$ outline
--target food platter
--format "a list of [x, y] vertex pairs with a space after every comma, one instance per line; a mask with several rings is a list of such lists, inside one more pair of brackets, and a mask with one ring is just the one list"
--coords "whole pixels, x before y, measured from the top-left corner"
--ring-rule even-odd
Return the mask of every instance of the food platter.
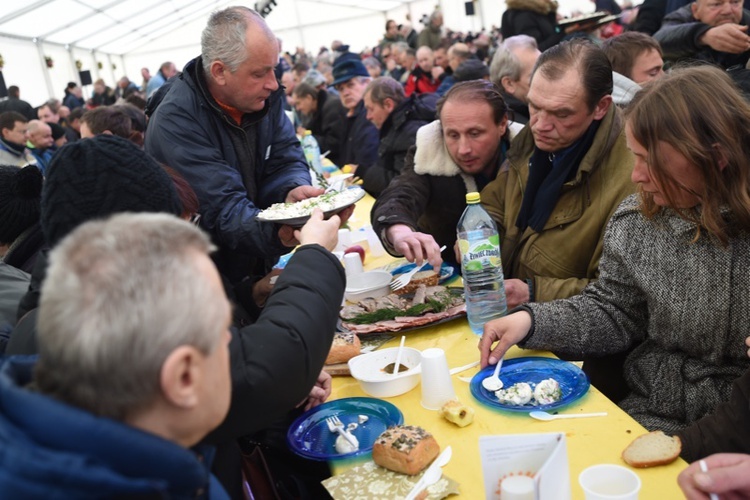
[[336, 214], [354, 204], [365, 196], [365, 191], [356, 185], [337, 192], [331, 192], [312, 198], [293, 203], [277, 203], [260, 212], [257, 216], [257, 220], [264, 222], [270, 222], [297, 227], [304, 225], [309, 219], [314, 208], [321, 208], [326, 218]]
[[473, 377], [470, 384], [470, 390], [473, 397], [478, 401], [488, 407], [505, 411], [527, 413], [534, 410], [555, 410], [568, 405], [576, 401], [586, 394], [590, 386], [589, 380], [585, 373], [576, 365], [556, 358], [534, 357], [523, 357], [505, 360], [499, 374], [505, 389], [519, 382], [525, 382], [533, 385], [550, 378], [554, 378], [560, 385], [561, 397], [558, 401], [543, 405], [535, 405], [531, 404], [517, 405], [500, 402], [495, 393], [487, 390], [482, 385], [482, 381], [487, 377], [492, 376], [495, 366], [487, 366]]
[[[292, 423], [287, 433], [287, 443], [293, 452], [303, 457], [315, 460], [347, 459], [371, 453], [373, 445], [378, 436], [389, 427], [403, 424], [404, 420], [401, 411], [393, 404], [379, 399], [364, 397], [354, 397], [330, 401], [305, 412]], [[339, 454], [333, 446], [338, 435], [328, 429], [326, 418], [338, 416], [345, 427], [355, 422], [358, 426], [352, 432], [359, 442], [359, 449], [349, 453]], [[367, 417], [363, 423], [361, 416]]]
[[571, 18], [562, 19], [558, 21], [558, 25], [562, 27], [578, 23], [582, 24], [586, 24], [594, 22], [611, 15], [606, 12], [600, 11]]
[[[401, 296], [390, 295], [376, 299], [366, 299], [353, 306], [349, 306], [342, 308], [341, 317], [338, 326], [340, 331], [347, 331], [355, 333], [360, 336], [373, 333], [406, 332], [437, 325], [465, 316], [466, 310], [461, 288], [453, 287], [436, 286], [427, 288], [428, 293], [436, 293], [427, 298], [434, 298], [442, 302], [443, 308], [438, 310], [427, 308], [422, 312], [414, 312], [409, 303], [415, 294], [409, 294]], [[391, 312], [390, 317], [374, 320], [363, 320], [366, 316], [353, 315], [359, 312], [356, 308], [361, 306], [370, 301], [365, 315], [369, 314], [378, 316], [381, 310], [387, 310]], [[353, 314], [351, 309], [347, 310], [348, 307], [355, 308]]]

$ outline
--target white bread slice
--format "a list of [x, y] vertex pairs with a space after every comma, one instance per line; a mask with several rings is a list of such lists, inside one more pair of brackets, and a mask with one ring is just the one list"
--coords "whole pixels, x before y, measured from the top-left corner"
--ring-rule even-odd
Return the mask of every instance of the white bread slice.
[[[433, 286], [438, 285], [439, 279], [439, 274], [433, 270], [427, 270], [418, 272], [413, 276], [411, 281], [407, 285], [400, 289], [393, 292], [398, 295], [402, 295], [412, 293], [414, 293], [421, 284], [428, 286]], [[397, 278], [401, 275], [398, 275], [393, 278]]]
[[681, 451], [681, 442], [678, 436], [669, 437], [662, 431], [654, 431], [637, 437], [623, 452], [622, 455], [623, 460], [632, 467], [640, 468], [644, 468], [668, 464], [677, 459]]

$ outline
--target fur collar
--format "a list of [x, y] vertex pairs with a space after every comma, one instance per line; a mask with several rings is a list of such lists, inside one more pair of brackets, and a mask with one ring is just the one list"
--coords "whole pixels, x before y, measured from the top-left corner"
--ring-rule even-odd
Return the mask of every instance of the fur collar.
[[557, 2], [549, 0], [506, 0], [507, 9], [528, 10], [544, 15], [546, 15], [557, 10]]
[[[414, 170], [417, 175], [424, 175], [443, 176], [447, 177], [460, 176], [463, 180], [469, 193], [477, 190], [476, 182], [472, 176], [463, 172], [450, 156], [443, 140], [441, 125], [439, 119], [423, 126], [417, 131], [416, 142], [416, 151], [414, 161]], [[509, 122], [510, 136], [511, 140], [524, 126], [514, 122]]]

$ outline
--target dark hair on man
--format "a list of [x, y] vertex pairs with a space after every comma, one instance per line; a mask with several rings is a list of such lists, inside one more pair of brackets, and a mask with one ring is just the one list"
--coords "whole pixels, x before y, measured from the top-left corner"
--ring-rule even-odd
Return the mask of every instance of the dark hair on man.
[[68, 117], [67, 122], [71, 123], [76, 120], [80, 120], [82, 116], [85, 112], [86, 111], [83, 107], [79, 107], [74, 109], [73, 109]]
[[591, 113], [603, 97], [612, 93], [613, 87], [612, 66], [603, 51], [590, 41], [583, 39], [574, 39], [559, 43], [543, 52], [537, 61], [531, 75], [531, 82], [538, 71], [548, 80], [555, 81], [561, 80], [571, 68], [576, 68], [580, 76], [582, 86], [586, 92], [586, 103]]
[[632, 31], [605, 40], [601, 47], [602, 50], [611, 63], [613, 71], [630, 78], [636, 58], [642, 54], [651, 50], [655, 50], [662, 56], [662, 50], [659, 43], [652, 37], [644, 33]]
[[307, 83], [302, 82], [297, 84], [293, 90], [293, 96], [298, 97], [302, 97], [309, 96], [317, 101], [319, 93], [318, 89]]
[[406, 49], [406, 52], [405, 50], [406, 55], [413, 57], [416, 57], [416, 50], [410, 47], [411, 48]]
[[310, 70], [310, 66], [307, 62], [301, 61], [296, 63], [295, 63], [291, 71], [296, 74], [305, 73]]
[[395, 24], [397, 23], [394, 20], [390, 19], [389, 18], [386, 22], [385, 27], [385, 29], [387, 32], [389, 27], [392, 23]]
[[464, 104], [470, 101], [487, 103], [493, 109], [493, 116], [495, 124], [500, 124], [506, 118], [507, 106], [498, 87], [488, 80], [472, 80], [458, 83], [451, 87], [447, 93], [437, 101], [437, 114], [439, 118], [446, 101], [456, 101]]
[[147, 101], [137, 93], [135, 92], [130, 94], [124, 99], [131, 105], [132, 105], [141, 110], [145, 110], [147, 103]]
[[15, 128], [15, 123], [18, 122], [24, 123], [28, 123], [29, 121], [27, 117], [17, 112], [13, 111], [8, 111], [6, 112], [0, 113], [0, 132], [3, 129], [7, 129], [11, 130]]
[[18, 86], [14, 85], [8, 87], [8, 97], [18, 99], [20, 96], [20, 90]]
[[119, 106], [101, 106], [83, 113], [82, 122], [86, 124], [88, 128], [93, 134], [98, 135], [108, 131], [117, 136], [130, 140], [132, 131], [132, 124], [131, 119]]
[[58, 113], [61, 106], [61, 101], [55, 98], [51, 98], [46, 101], [40, 108], [41, 109], [45, 107], [48, 107], [52, 113], [56, 114]]
[[394, 103], [397, 106], [406, 99], [403, 86], [401, 83], [390, 77], [378, 77], [371, 81], [366, 88], [363, 96], [369, 94], [369, 99], [374, 103], [383, 106], [386, 99], [391, 99]]

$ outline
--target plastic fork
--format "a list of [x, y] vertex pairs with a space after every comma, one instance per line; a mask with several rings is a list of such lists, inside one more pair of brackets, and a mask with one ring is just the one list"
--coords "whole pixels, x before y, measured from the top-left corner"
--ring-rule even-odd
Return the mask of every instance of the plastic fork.
[[[407, 273], [403, 274], [389, 284], [391, 291], [395, 291], [400, 289], [404, 287], [409, 284], [415, 274], [422, 270], [422, 268], [426, 266], [429, 263], [425, 260], [422, 264], [416, 267]], [[445, 245], [440, 248], [440, 253], [446, 249]]]
[[326, 422], [330, 432], [336, 432], [342, 436], [353, 446], [357, 448], [359, 447], [359, 443], [355, 437], [351, 433], [347, 432], [342, 421], [337, 416], [333, 416], [326, 419]]

